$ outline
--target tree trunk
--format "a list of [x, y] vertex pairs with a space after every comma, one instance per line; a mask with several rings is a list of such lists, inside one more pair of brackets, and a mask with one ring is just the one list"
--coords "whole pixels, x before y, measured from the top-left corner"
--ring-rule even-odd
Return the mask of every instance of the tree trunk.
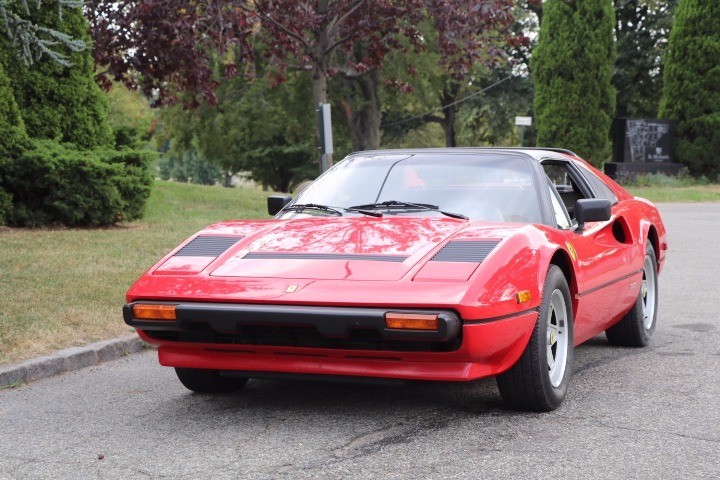
[[313, 87], [313, 92], [314, 108], [320, 103], [327, 103], [327, 78], [325, 72], [321, 70], [320, 66], [316, 66], [313, 71], [312, 83]]
[[454, 106], [444, 110], [444, 118], [441, 123], [445, 134], [445, 139], [446, 147], [456, 147], [456, 136], [455, 123], [456, 111]]
[[380, 87], [380, 73], [375, 70], [357, 76], [345, 77], [343, 82], [350, 92], [351, 105], [346, 109], [346, 113], [352, 146], [355, 151], [378, 149], [380, 145], [381, 134], [380, 129], [381, 120]]
[[[328, 19], [325, 18], [316, 36], [316, 41], [310, 56], [313, 58], [314, 64], [312, 75], [313, 99], [313, 109], [317, 109], [318, 105], [322, 103], [328, 103], [327, 88], [326, 56], [327, 49], [329, 45], [328, 30]], [[320, 0], [316, 6], [318, 13], [323, 14], [327, 12], [329, 4], [329, 0]], [[332, 154], [326, 156], [327, 161], [326, 166], [328, 168], [333, 165]], [[319, 127], [316, 127], [316, 144], [320, 146], [320, 134]]]
[[445, 137], [446, 147], [456, 147], [456, 130], [455, 126], [457, 110], [457, 105], [454, 105], [460, 89], [460, 85], [454, 81], [446, 85], [441, 96], [441, 104], [443, 108], [443, 116], [440, 122], [445, 133]]

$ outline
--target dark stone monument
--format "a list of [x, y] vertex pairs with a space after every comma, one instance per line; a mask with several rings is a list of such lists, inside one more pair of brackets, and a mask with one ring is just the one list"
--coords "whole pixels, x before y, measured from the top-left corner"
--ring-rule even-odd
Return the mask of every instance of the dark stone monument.
[[662, 173], [675, 176], [683, 166], [673, 162], [674, 138], [675, 124], [673, 120], [663, 119], [638, 119], [616, 118], [613, 123], [612, 129], [613, 151], [613, 162], [604, 164], [604, 172], [612, 178], [625, 175], [649, 173]]

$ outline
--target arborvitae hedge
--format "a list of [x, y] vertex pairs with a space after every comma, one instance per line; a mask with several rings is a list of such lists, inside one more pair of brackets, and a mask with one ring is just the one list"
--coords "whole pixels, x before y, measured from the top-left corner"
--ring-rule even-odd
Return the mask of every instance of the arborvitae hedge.
[[538, 46], [534, 49], [531, 61], [531, 69], [535, 86], [535, 112], [537, 127], [537, 142], [539, 146], [568, 148], [599, 166], [608, 158], [610, 151], [609, 132], [615, 110], [616, 94], [611, 82], [616, 53], [614, 41], [614, 12], [611, 0], [584, 0], [580, 1], [548, 0], [543, 4], [543, 15]]
[[720, 2], [704, 0], [680, 0], [665, 56], [663, 96], [660, 107], [660, 117], [677, 119], [676, 151], [677, 159], [689, 167], [691, 173], [717, 179], [720, 174]]
[[122, 151], [107, 149], [80, 151], [70, 146], [47, 140], [34, 140], [33, 145], [16, 158], [0, 157], [0, 191], [4, 190], [12, 195], [13, 207], [6, 215], [7, 225], [18, 227], [34, 227], [46, 225], [85, 226], [99, 226], [134, 220], [141, 216], [150, 191], [152, 180], [148, 165], [154, 153], [128, 150]]
[[[68, 55], [73, 67], [67, 68], [46, 59], [28, 67], [18, 56], [16, 50], [5, 36], [0, 36], [0, 59], [13, 86], [15, 99], [20, 109], [28, 135], [33, 138], [55, 139], [75, 144], [79, 149], [89, 149], [104, 146], [113, 147], [114, 137], [107, 118], [107, 106], [105, 98], [94, 80], [94, 67], [90, 49]], [[90, 45], [87, 20], [83, 16], [81, 8], [64, 8], [60, 17], [56, 2], [43, 2], [39, 8], [29, 1], [36, 23], [40, 24], [86, 41]], [[14, 8], [23, 8], [20, 1]]]

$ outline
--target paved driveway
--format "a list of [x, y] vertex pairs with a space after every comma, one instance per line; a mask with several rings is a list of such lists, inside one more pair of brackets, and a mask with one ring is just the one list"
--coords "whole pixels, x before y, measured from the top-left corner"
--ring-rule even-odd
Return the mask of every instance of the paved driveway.
[[661, 281], [660, 320], [651, 346], [644, 349], [610, 348], [602, 335], [576, 350], [576, 368], [567, 400], [559, 410], [548, 414], [516, 413], [503, 409], [493, 379], [457, 385], [415, 384], [400, 387], [267, 381], [251, 381], [244, 391], [232, 396], [210, 397], [191, 394], [180, 386], [172, 370], [158, 366], [152, 351], [0, 393], [0, 478], [469, 478], [720, 478], [720, 321], [717, 307], [720, 290], [720, 204], [683, 205], [670, 203], [661, 207], [670, 232], [670, 257]]

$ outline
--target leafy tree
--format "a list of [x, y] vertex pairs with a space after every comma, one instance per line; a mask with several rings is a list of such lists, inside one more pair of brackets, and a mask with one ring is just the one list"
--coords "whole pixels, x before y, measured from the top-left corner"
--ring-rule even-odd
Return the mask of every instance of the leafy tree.
[[[311, 81], [306, 75], [290, 74], [284, 84], [273, 87], [266, 81], [260, 80], [246, 86], [244, 93], [234, 105], [235, 111], [231, 110], [221, 117], [216, 117], [216, 121], [203, 123], [198, 135], [203, 145], [202, 151], [206, 158], [211, 158], [218, 145], [213, 139], [233, 125], [237, 128], [237, 148], [234, 159], [240, 159], [240, 168], [248, 173], [249, 178], [276, 191], [287, 192], [296, 184], [308, 178], [315, 178], [318, 173], [314, 136], [315, 122], [315, 111], [307, 108], [307, 99], [311, 94]], [[238, 92], [239, 88], [229, 85], [229, 91]]]
[[613, 77], [613, 84], [617, 90], [617, 117], [651, 118], [657, 116], [662, 89], [663, 52], [666, 47], [677, 0], [614, 0], [616, 16], [617, 57]]
[[441, 137], [426, 138], [421, 144], [431, 146], [448, 146], [510, 145], [519, 142], [513, 118], [517, 115], [532, 115], [532, 104], [533, 92], [531, 79], [526, 75], [515, 75], [510, 64], [488, 68], [475, 68], [467, 83], [454, 82], [448, 77], [437, 71], [429, 74], [425, 69], [413, 83], [413, 92], [407, 93], [392, 91], [386, 94], [392, 100], [386, 103], [386, 116], [388, 120], [383, 127], [386, 144], [397, 146], [410, 146], [406, 139], [419, 140], [416, 135], [408, 137], [409, 132], [418, 129], [430, 135], [438, 130], [427, 127], [426, 123], [435, 123], [440, 127]]
[[356, 148], [376, 147], [379, 142], [380, 108], [377, 100], [381, 80], [378, 70], [388, 52], [404, 48], [401, 41], [406, 38], [415, 49], [423, 49], [423, 40], [416, 26], [424, 20], [432, 20], [439, 33], [442, 62], [450, 71], [463, 75], [476, 60], [485, 54], [485, 34], [488, 28], [509, 21], [511, 0], [489, 0], [482, 3], [472, 0], [318, 0], [310, 2], [298, 2], [294, 0], [239, 0], [208, 4], [191, 0], [168, 2], [161, 0], [95, 0], [92, 5], [96, 60], [108, 68], [107, 75], [134, 84], [138, 82], [145, 93], [159, 92], [159, 102], [174, 101], [174, 90], [194, 92], [213, 102], [216, 83], [207, 54], [212, 51], [228, 52], [227, 45], [237, 45], [237, 54], [228, 54], [225, 71], [232, 76], [241, 62], [247, 73], [252, 73], [255, 59], [254, 41], [258, 40], [266, 45], [265, 58], [278, 68], [275, 81], [282, 81], [288, 68], [311, 72], [313, 103], [328, 101], [328, 79], [338, 75], [352, 83], [346, 85], [354, 95], [343, 104]]
[[404, 136], [408, 129], [420, 127], [429, 122], [436, 123], [442, 128], [444, 135], [444, 145], [448, 147], [456, 147], [456, 119], [459, 106], [456, 102], [460, 96], [466, 94], [469, 90], [478, 89], [480, 66], [473, 64], [462, 76], [458, 73], [452, 74], [442, 67], [442, 53], [439, 47], [439, 36], [433, 25], [426, 22], [420, 27], [426, 48], [421, 51], [395, 52], [389, 57], [383, 72], [386, 79], [384, 95], [385, 111], [384, 132], [389, 134], [390, 139]]
[[588, 0], [572, 2], [561, 0], [548, 0], [544, 3], [539, 42], [533, 53], [531, 67], [535, 88], [535, 111], [537, 122], [537, 141], [540, 146], [564, 147], [572, 150], [599, 166], [605, 161], [609, 153], [609, 130], [615, 110], [616, 96], [611, 80], [616, 51], [613, 35], [614, 27], [614, 14], [611, 0]]
[[663, 96], [660, 107], [660, 116], [677, 120], [677, 138], [676, 151], [679, 161], [687, 165], [693, 174], [717, 178], [720, 174], [720, 162], [717, 157], [720, 146], [720, 70], [720, 3], [697, 0], [680, 0], [677, 10], [665, 57]]
[[[4, 67], [13, 88], [15, 97], [28, 134], [32, 138], [56, 139], [74, 144], [82, 149], [114, 145], [112, 132], [107, 120], [107, 106], [102, 92], [95, 83], [93, 61], [89, 50], [72, 52], [67, 58], [54, 56], [43, 50], [50, 57], [44, 61], [38, 61], [43, 55], [30, 55], [35, 62], [31, 65], [17, 55], [13, 43], [17, 39], [0, 37], [0, 62]], [[43, 26], [44, 31], [55, 31], [72, 38], [88, 40], [88, 25], [80, 8], [58, 8], [57, 5], [72, 5], [72, 2], [62, 2], [56, 5], [46, 2], [28, 2], [32, 24]], [[8, 14], [12, 11], [8, 6]]]
[[[497, 25], [485, 34], [487, 54], [476, 60], [465, 73], [450, 71], [442, 66], [442, 57], [437, 31], [431, 23], [425, 22], [420, 26], [426, 47], [422, 52], [397, 52], [390, 55], [383, 72], [390, 87], [385, 89], [383, 133], [393, 142], [406, 136], [409, 129], [417, 128], [427, 122], [435, 122], [443, 128], [445, 146], [477, 145], [514, 136], [511, 116], [529, 113], [532, 100], [531, 82], [526, 78], [531, 40], [526, 34], [535, 28], [535, 20], [527, 5], [517, 5], [512, 11], [513, 23]], [[509, 102], [521, 108], [513, 110], [495, 111], [489, 117], [479, 112], [487, 107], [510, 107]], [[518, 87], [515, 92], [510, 91], [509, 84]]]
[[[512, 75], [509, 79], [497, 84], [494, 88], [471, 98], [461, 106], [458, 115], [458, 144], [467, 146], [488, 145], [519, 145], [519, 130], [515, 123], [515, 116], [532, 116], [533, 87], [531, 78], [527, 75]], [[494, 70], [485, 80], [489, 85], [502, 80], [510, 74], [510, 68]], [[534, 145], [532, 128], [527, 130], [524, 145]]]
[[241, 78], [224, 79], [216, 90], [217, 104], [204, 104], [194, 110], [183, 109], [180, 105], [165, 108], [160, 112], [161, 128], [158, 139], [169, 142], [169, 157], [182, 160], [186, 154], [195, 151], [199, 157], [216, 165], [226, 174], [225, 185], [229, 187], [232, 174], [245, 172], [250, 179], [279, 191], [289, 191], [292, 186], [306, 179], [315, 177], [318, 172], [315, 156], [314, 139], [315, 119], [314, 112], [307, 108], [307, 99], [311, 94], [310, 80], [306, 75], [290, 74], [284, 83], [273, 87], [267, 79], [259, 79], [250, 83]]
[[106, 96], [108, 107], [108, 121], [114, 133], [115, 148], [138, 148], [147, 145], [153, 133], [156, 124], [155, 115], [151, 109], [146, 98], [136, 91], [128, 90], [123, 84], [116, 84], [107, 92]]
[[159, 163], [160, 177], [165, 180], [172, 180], [191, 183], [207, 185], [214, 185], [223, 179], [223, 171], [218, 167], [200, 156], [196, 149], [194, 148], [184, 153], [180, 157], [168, 155], [161, 159]]

